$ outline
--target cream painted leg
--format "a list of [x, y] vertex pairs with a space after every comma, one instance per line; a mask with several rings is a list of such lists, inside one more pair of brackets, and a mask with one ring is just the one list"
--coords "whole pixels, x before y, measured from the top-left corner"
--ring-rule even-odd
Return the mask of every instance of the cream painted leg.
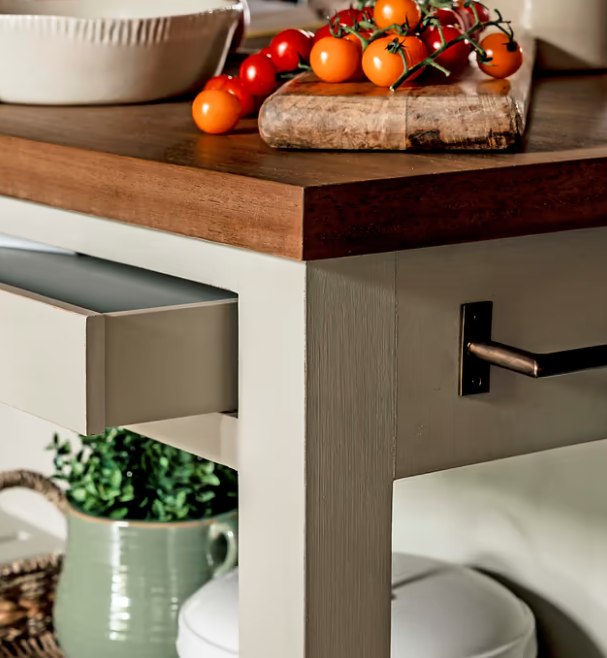
[[239, 457], [241, 484], [241, 657], [249, 658], [388, 658], [390, 650], [390, 592], [392, 483], [394, 471], [396, 376], [396, 308], [394, 255], [304, 265], [279, 279], [259, 280], [251, 295], [241, 298], [241, 389]]

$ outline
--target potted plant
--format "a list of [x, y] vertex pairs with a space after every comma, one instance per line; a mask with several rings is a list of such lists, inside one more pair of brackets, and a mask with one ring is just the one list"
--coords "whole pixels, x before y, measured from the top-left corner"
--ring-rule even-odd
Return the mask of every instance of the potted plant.
[[237, 562], [237, 478], [235, 471], [123, 429], [111, 428], [101, 435], [81, 437], [82, 448], [75, 452], [70, 443], [55, 436], [50, 448], [55, 451], [55, 479], [67, 483], [68, 514], [68, 537], [66, 554], [58, 588], [54, 616], [58, 641], [69, 658], [176, 658], [175, 644], [178, 612], [182, 603], [209, 579], [232, 568]]

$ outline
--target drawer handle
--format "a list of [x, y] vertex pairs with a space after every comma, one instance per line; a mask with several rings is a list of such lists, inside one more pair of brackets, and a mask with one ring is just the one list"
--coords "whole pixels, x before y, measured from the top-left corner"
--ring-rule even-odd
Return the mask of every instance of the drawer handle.
[[607, 367], [607, 345], [602, 345], [545, 354], [532, 353], [510, 346], [491, 341], [493, 302], [479, 302], [461, 305], [460, 371], [459, 391], [460, 397], [490, 392], [490, 366], [492, 365], [536, 379], [558, 376], [593, 369]]

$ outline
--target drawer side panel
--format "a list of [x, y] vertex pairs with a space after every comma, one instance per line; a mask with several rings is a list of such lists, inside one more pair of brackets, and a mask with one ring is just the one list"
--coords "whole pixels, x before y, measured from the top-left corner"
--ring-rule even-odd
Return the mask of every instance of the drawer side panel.
[[106, 315], [106, 415], [108, 426], [142, 423], [236, 409], [237, 405], [238, 336], [237, 305], [236, 301], [228, 301]]

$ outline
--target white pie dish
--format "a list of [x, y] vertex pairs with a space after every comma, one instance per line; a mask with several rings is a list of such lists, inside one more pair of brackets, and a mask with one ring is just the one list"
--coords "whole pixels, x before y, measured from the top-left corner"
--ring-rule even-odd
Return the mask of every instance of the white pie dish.
[[0, 102], [46, 105], [90, 105], [144, 102], [166, 98], [199, 88], [204, 82], [222, 69], [233, 35], [244, 10], [241, 0], [0, 0]]

